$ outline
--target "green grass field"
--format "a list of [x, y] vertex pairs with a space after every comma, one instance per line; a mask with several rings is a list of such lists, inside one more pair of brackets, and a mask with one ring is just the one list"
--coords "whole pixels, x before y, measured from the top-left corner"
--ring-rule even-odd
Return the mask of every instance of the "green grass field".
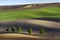
[[4, 12], [0, 12], [0, 20], [15, 20], [25, 18], [60, 18], [60, 7], [46, 7], [46, 8], [34, 9], [26, 10], [22, 10], [12, 11]]

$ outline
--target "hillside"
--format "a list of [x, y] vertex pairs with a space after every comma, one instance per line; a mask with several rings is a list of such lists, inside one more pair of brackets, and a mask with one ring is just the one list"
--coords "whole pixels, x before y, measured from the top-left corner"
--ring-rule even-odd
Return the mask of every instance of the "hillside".
[[32, 4], [20, 5], [16, 5], [4, 6], [0, 6], [0, 11], [6, 11], [11, 10], [9, 11], [13, 10], [17, 10], [28, 9], [32, 9], [41, 8], [53, 6], [60, 6], [60, 3], [48, 3], [44, 4]]
[[[51, 4], [46, 4], [46, 5], [45, 4], [43, 4], [43, 8], [40, 8], [40, 7], [42, 7], [42, 6], [39, 6], [39, 8], [36, 7], [36, 9], [29, 9], [29, 8], [31, 8], [31, 5], [27, 6], [23, 5], [23, 7], [22, 6], [14, 6], [14, 7], [10, 6], [8, 7], [8, 6], [3, 6], [2, 8], [0, 7], [0, 20], [18, 20], [24, 18], [26, 19], [26, 18], [60, 18], [60, 4], [59, 3], [57, 4], [57, 3], [53, 3], [53, 4], [52, 3]], [[24, 8], [24, 10], [20, 10], [21, 9], [21, 7]], [[27, 9], [27, 7], [28, 7], [28, 10], [25, 10], [25, 7]], [[15, 10], [15, 11], [10, 11], [13, 8], [13, 10]], [[47, 7], [44, 6], [51, 5]], [[34, 7], [32, 6], [32, 8]], [[1, 9], [3, 9], [2, 11]], [[8, 9], [8, 11], [6, 11]], [[52, 5], [52, 6], [51, 6]], [[35, 6], [34, 6], [35, 7]], [[12, 7], [12, 8], [11, 7]], [[19, 8], [20, 8], [20, 9]], [[6, 9], [6, 10], [5, 10]], [[15, 10], [16, 9], [16, 10]], [[19, 10], [18, 9], [19, 9]], [[4, 12], [3, 12], [4, 11]]]
[[25, 10], [20, 10], [12, 11], [4, 12], [0, 12], [0, 20], [17, 20], [23, 18], [60, 18], [60, 7], [48, 7], [44, 8], [35, 9]]

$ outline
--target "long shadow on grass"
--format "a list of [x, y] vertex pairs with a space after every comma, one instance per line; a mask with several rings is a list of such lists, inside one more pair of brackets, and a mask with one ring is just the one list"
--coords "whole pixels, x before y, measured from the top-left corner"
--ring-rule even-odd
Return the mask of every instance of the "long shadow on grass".
[[[52, 21], [56, 22], [60, 22], [60, 18], [57, 17], [58, 15], [60, 17], [60, 13], [52, 13], [40, 11], [39, 11], [35, 13], [36, 15], [41, 16], [43, 17], [37, 18], [33, 18], [31, 19], [43, 20]], [[44, 16], [45, 16], [45, 17], [44, 18]]]
[[0, 27], [6, 28], [7, 27], [14, 27], [15, 26], [17, 28], [21, 26], [23, 30], [27, 30], [31, 27], [33, 30], [38, 31], [41, 29], [39, 28], [43, 28], [48, 32], [60, 32], [60, 29], [56, 28], [51, 28], [45, 27], [41, 25], [37, 25], [31, 24], [20, 22], [12, 22], [7, 24], [5, 23], [0, 23]]

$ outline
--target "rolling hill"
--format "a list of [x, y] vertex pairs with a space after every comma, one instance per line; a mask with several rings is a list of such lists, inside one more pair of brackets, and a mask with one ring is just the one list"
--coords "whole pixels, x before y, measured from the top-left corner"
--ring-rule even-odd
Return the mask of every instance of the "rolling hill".
[[[31, 4], [25, 5], [21, 5], [15, 6], [17, 5], [13, 6], [0, 6], [0, 20], [17, 20], [25, 18], [25, 19], [28, 18], [60, 18], [60, 3], [48, 3], [46, 4]], [[33, 10], [33, 8], [34, 8], [34, 9]], [[23, 9], [25, 10], [22, 10]], [[11, 10], [11, 11], [10, 12], [10, 10]]]
[[60, 3], [47, 3], [43, 4], [31, 4], [19, 5], [12, 5], [0, 6], [0, 11], [4, 11], [11, 10], [17, 10], [20, 9], [18, 10], [22, 9], [20, 10], [25, 9], [31, 9], [36, 8], [34, 9], [38, 8], [42, 8], [52, 6], [60, 6]]

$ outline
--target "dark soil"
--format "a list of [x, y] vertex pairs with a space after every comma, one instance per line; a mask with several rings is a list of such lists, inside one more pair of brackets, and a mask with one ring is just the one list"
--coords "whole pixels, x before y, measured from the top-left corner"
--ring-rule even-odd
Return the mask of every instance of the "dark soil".
[[34, 18], [32, 19], [43, 20], [52, 21], [56, 22], [60, 22], [60, 18]]
[[1, 38], [0, 39], [1, 40], [60, 40], [60, 39], [54, 38], [13, 38], [9, 39], [8, 37], [8, 39], [4, 38], [5, 39]]

